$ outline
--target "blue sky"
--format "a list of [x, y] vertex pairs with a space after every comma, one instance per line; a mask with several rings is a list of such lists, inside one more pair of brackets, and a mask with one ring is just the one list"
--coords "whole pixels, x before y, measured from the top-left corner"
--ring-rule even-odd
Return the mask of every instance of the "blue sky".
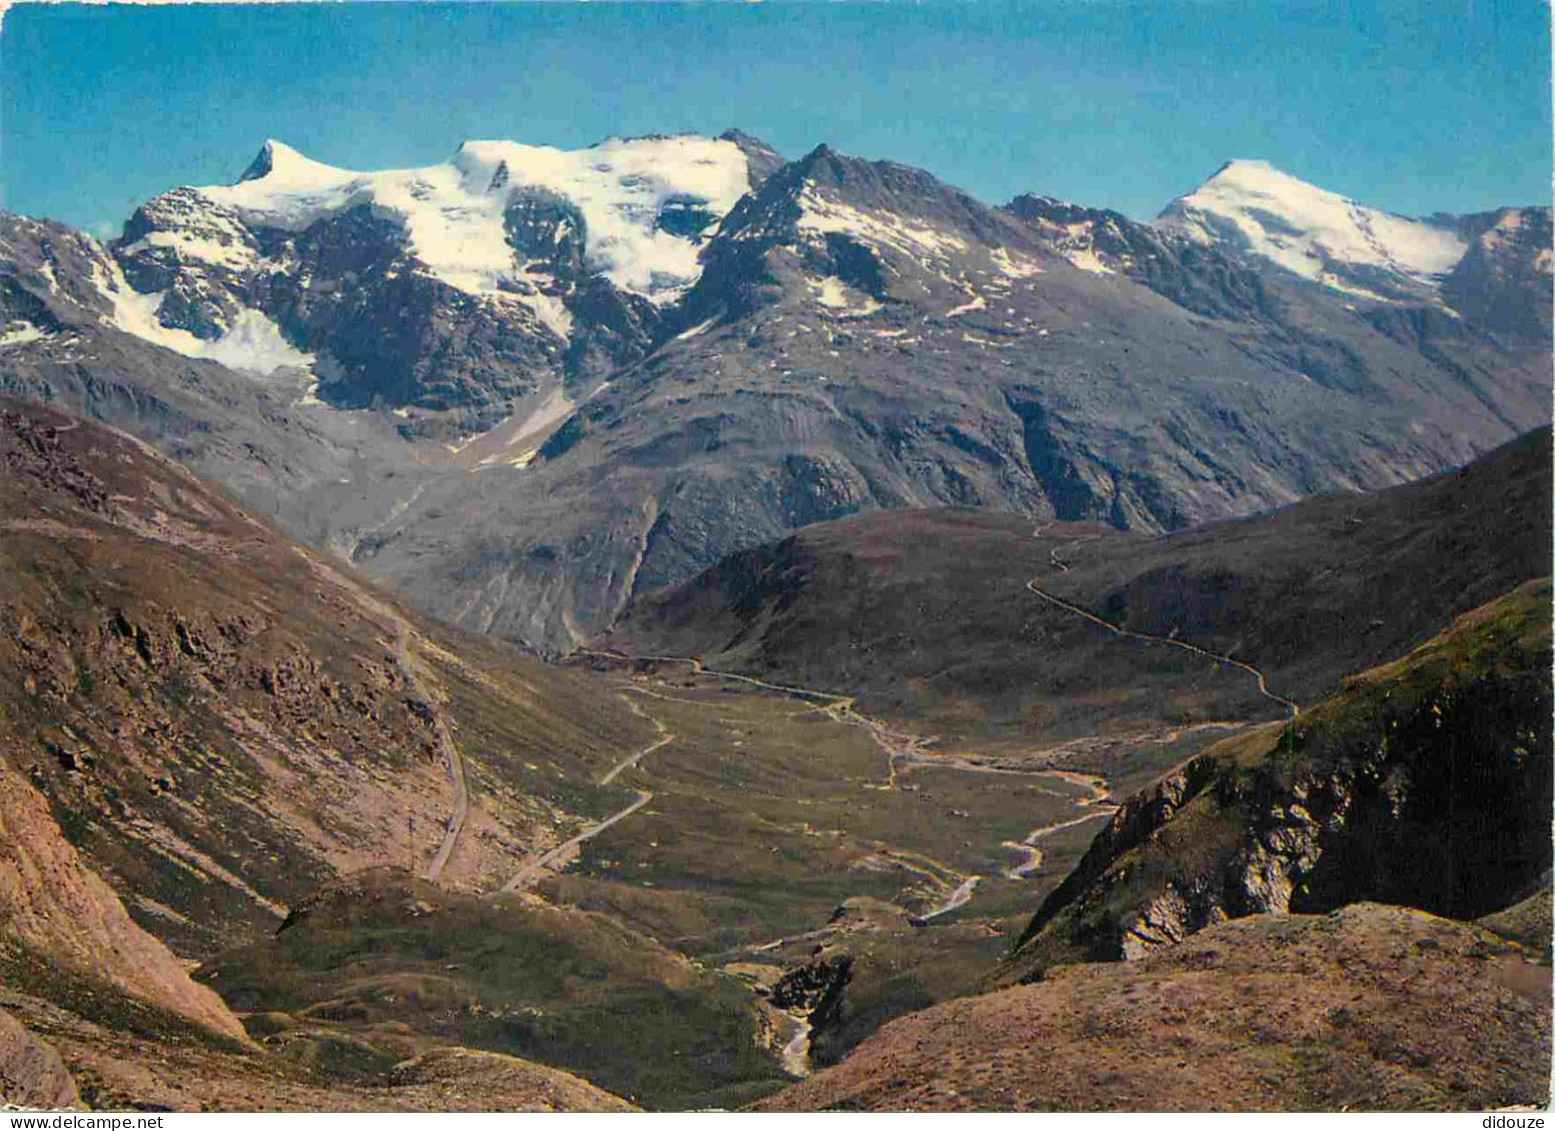
[[170, 186], [231, 181], [271, 135], [325, 162], [366, 169], [442, 161], [464, 138], [497, 137], [574, 147], [611, 135], [746, 128], [793, 157], [824, 141], [850, 153], [917, 164], [993, 203], [1034, 190], [1147, 218], [1233, 157], [1256, 157], [1365, 202], [1412, 215], [1550, 200], [1549, 8], [1539, 0], [1291, 3], [972, 0], [961, 3], [374, 4], [190, 7], [18, 5], [0, 28], [0, 172], [3, 207], [99, 230], [122, 221], [138, 202]]

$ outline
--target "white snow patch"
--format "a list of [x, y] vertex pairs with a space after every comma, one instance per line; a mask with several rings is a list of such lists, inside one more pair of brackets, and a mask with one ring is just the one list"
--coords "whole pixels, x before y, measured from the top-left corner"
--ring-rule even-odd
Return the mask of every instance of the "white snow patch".
[[811, 289], [815, 299], [820, 305], [836, 309], [846, 309], [849, 305], [845, 284], [836, 276], [828, 276], [820, 279], [807, 279], [807, 283]]
[[35, 325], [24, 320], [17, 320], [8, 324], [0, 336], [0, 348], [14, 346], [45, 339], [51, 336]]
[[164, 294], [160, 292], [141, 294], [129, 285], [116, 261], [104, 255], [100, 261], [93, 259], [92, 274], [99, 291], [113, 303], [114, 311], [105, 322], [147, 341], [189, 357], [214, 360], [230, 368], [267, 375], [284, 368], [310, 368], [317, 359], [286, 342], [275, 323], [258, 310], [244, 309], [217, 340], [204, 340], [185, 330], [163, 327], [156, 316]]
[[296, 348], [284, 339], [277, 324], [258, 310], [244, 309], [219, 339], [205, 344], [202, 355], [232, 368], [267, 374], [286, 368], [306, 368], [313, 364], [315, 357]]
[[1328, 270], [1320, 270], [1313, 278], [1325, 286], [1342, 293], [1374, 301], [1384, 302], [1389, 301], [1385, 296], [1371, 290], [1346, 281], [1339, 276]]
[[967, 251], [967, 244], [957, 237], [891, 212], [867, 212], [824, 198], [809, 186], [800, 195], [801, 216], [796, 224], [801, 231], [848, 234], [867, 242], [887, 246], [913, 257]]
[[1022, 255], [1014, 254], [1003, 248], [994, 248], [990, 254], [991, 258], [1000, 271], [1006, 276], [1013, 279], [1026, 279], [1043, 273], [1043, 269], [1034, 260]]
[[1069, 249], [1063, 253], [1064, 257], [1071, 265], [1089, 273], [1103, 275], [1110, 275], [1115, 272], [1104, 264], [1093, 247], [1087, 246]]
[[983, 296], [969, 292], [971, 296], [969, 301], [953, 308], [946, 313], [945, 317], [949, 318], [984, 309], [987, 305], [986, 300]]
[[864, 317], [881, 309], [883, 305], [871, 296], [855, 291], [836, 276], [827, 276], [820, 278], [807, 278], [806, 282], [816, 303], [834, 312], [841, 317]]
[[1197, 190], [1173, 203], [1157, 222], [1204, 242], [1214, 242], [1231, 230], [1248, 249], [1303, 277], [1323, 282], [1330, 264], [1376, 267], [1428, 282], [1450, 271], [1467, 251], [1465, 242], [1455, 234], [1427, 223], [1376, 210], [1295, 178], [1262, 161], [1239, 160], [1231, 162]]
[[569, 341], [574, 318], [561, 299], [540, 289], [540, 285], [555, 282], [550, 276], [526, 272], [525, 279], [529, 281], [531, 289], [503, 291], [502, 298], [515, 301], [527, 307], [535, 316], [538, 321], [563, 341]]
[[691, 339], [701, 335], [717, 323], [719, 316], [715, 316], [686, 330], [675, 336], [675, 340], [679, 341]]
[[145, 236], [121, 249], [121, 254], [132, 255], [152, 247], [172, 248], [182, 260], [193, 260], [221, 266], [236, 270], [244, 270], [257, 262], [258, 257], [254, 250], [241, 242], [226, 242], [180, 230], [160, 230], [150, 232]]
[[1004, 349], [1012, 348], [1013, 343], [1003, 342], [997, 342], [962, 332], [961, 341], [987, 348]]

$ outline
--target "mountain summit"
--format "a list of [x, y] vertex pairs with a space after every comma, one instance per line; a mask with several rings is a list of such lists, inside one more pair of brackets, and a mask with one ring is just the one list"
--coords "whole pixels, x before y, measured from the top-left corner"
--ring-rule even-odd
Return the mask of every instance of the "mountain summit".
[[1230, 160], [1193, 192], [1170, 203], [1157, 223], [1204, 243], [1224, 243], [1262, 257], [1302, 277], [1371, 297], [1394, 298], [1418, 294], [1432, 287], [1461, 260], [1469, 246], [1460, 233], [1432, 221], [1410, 219], [1368, 207], [1294, 177], [1261, 160]]
[[509, 398], [552, 391], [572, 380], [591, 381], [647, 352], [663, 319], [659, 309], [676, 301], [701, 275], [699, 252], [713, 226], [781, 159], [753, 138], [740, 134], [718, 139], [690, 136], [611, 139], [578, 151], [492, 140], [467, 141], [445, 162], [420, 168], [365, 172], [332, 167], [271, 138], [235, 184], [174, 189], [138, 208], [115, 247], [138, 313], [137, 331], [189, 356], [221, 355], [232, 365], [273, 373], [278, 350], [243, 350], [243, 334], [294, 347], [287, 364], [313, 365], [318, 397], [341, 408], [377, 403], [456, 413], [454, 428], [495, 424]]

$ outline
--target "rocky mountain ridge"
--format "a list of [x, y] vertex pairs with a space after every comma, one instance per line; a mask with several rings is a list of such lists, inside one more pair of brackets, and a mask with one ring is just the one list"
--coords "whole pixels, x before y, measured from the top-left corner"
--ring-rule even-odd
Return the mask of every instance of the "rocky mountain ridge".
[[754, 174], [743, 142], [682, 137], [610, 141], [577, 153], [503, 142], [466, 142], [446, 164], [415, 170], [363, 174], [325, 166], [272, 139], [235, 185], [173, 190], [139, 208], [112, 249], [135, 289], [150, 296], [157, 324], [223, 344], [256, 320], [262, 335], [294, 343], [292, 356], [254, 350], [256, 368], [278, 362], [316, 368], [319, 397], [341, 408], [418, 406], [433, 412], [469, 409], [465, 432], [497, 423], [518, 396], [599, 376], [642, 356], [653, 343], [661, 306], [674, 300], [698, 275], [697, 247], [760, 173], [764, 154], [753, 146]]
[[1549, 216], [1547, 208], [1503, 208], [1491, 212], [1463, 215], [1437, 214], [1417, 220], [1375, 209], [1297, 179], [1261, 160], [1232, 160], [1191, 193], [1172, 201], [1157, 218], [1156, 226], [1202, 244], [1238, 251], [1340, 292], [1374, 300], [1403, 301], [1446, 297], [1448, 281], [1487, 231]]
[[[116, 879], [142, 923], [195, 956], [236, 935], [275, 928], [291, 904], [326, 878], [377, 864], [437, 873], [453, 884], [489, 886], [533, 837], [547, 837], [590, 792], [564, 783], [567, 764], [635, 733], [642, 723], [623, 707], [608, 706], [580, 731], [567, 709], [584, 685], [515, 651], [499, 662], [521, 679], [484, 673], [394, 604], [268, 528], [148, 446], [35, 406], [0, 400], [0, 523], [5, 543], [0, 650], [10, 677], [0, 689], [0, 734], [13, 767], [44, 793], [94, 867]], [[498, 714], [497, 732], [455, 738], [443, 716], [450, 697], [469, 700], [468, 732]], [[491, 773], [505, 784], [459, 809], [454, 769], [474, 780]], [[512, 763], [519, 739], [539, 770]]]
[[1326, 487], [1379, 487], [1459, 464], [1549, 415], [1547, 211], [1521, 210], [1426, 224], [1465, 248], [1456, 266], [1358, 296], [1286, 268], [1212, 224], [1187, 233], [1032, 196], [992, 209], [919, 170], [818, 149], [788, 164], [757, 140], [732, 131], [719, 139], [637, 139], [570, 153], [504, 143], [470, 143], [445, 165], [381, 174], [329, 169], [275, 143], [237, 185], [175, 190], [146, 204], [111, 246], [19, 219], [9, 222], [0, 385], [16, 394], [55, 398], [139, 431], [314, 542], [343, 554], [442, 618], [559, 652], [607, 625], [638, 595], [807, 523], [874, 508], [962, 505], [1132, 529], [1167, 530], [1281, 504]]
[[1551, 856], [1547, 832], [1552, 775], [1549, 668], [1550, 586], [1546, 580], [1531, 583], [1458, 619], [1447, 631], [1402, 659], [1348, 679], [1339, 694], [1292, 718], [1221, 742], [1126, 802], [1097, 837], [1079, 866], [1045, 901], [1012, 952], [1012, 968], [1033, 979], [1054, 962], [1138, 959], [1225, 919], [1258, 914], [1320, 913], [1367, 899], [1473, 920], [1518, 902], [1548, 883]]

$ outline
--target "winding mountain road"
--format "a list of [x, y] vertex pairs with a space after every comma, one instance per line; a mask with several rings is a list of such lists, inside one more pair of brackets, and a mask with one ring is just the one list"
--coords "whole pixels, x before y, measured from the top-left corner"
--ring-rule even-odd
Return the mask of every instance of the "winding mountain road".
[[445, 763], [452, 789], [452, 805], [443, 838], [424, 875], [428, 881], [438, 882], [457, 848], [469, 816], [470, 798], [465, 760], [442, 711], [437, 709], [441, 696], [434, 677], [427, 673], [415, 654], [415, 644], [419, 637], [408, 618], [364, 587], [318, 559], [295, 543], [291, 548], [319, 576], [352, 596], [361, 607], [369, 611], [395, 633], [395, 662], [412, 694], [431, 708], [429, 721]]
[[599, 784], [606, 785], [613, 781], [620, 773], [638, 764], [643, 758], [674, 741], [676, 736], [669, 732], [661, 721], [639, 707], [628, 695], [622, 694], [621, 698], [634, 713], [650, 722], [659, 733], [659, 738], [616, 764], [597, 780]]
[[[573, 837], [552, 848], [534, 853], [523, 862], [511, 878], [495, 894], [520, 892], [535, 881], [547, 867], [566, 860], [586, 842], [634, 813], [653, 799], [650, 791], [638, 791], [637, 797], [631, 804], [611, 815], [586, 827]], [[668, 731], [661, 721], [641, 708], [624, 692], [621, 698], [633, 712], [653, 724], [659, 734], [658, 738], [615, 764], [597, 780], [600, 785], [608, 785], [621, 773], [637, 764], [648, 755], [674, 741], [676, 736]]]
[[566, 858], [584, 843], [634, 813], [653, 799], [653, 793], [646, 791], [640, 791], [635, 801], [623, 809], [602, 820], [587, 827], [580, 833], [553, 848], [534, 855], [524, 862], [510, 880], [499, 889], [499, 893], [514, 893], [524, 890], [550, 865]]
[[[470, 813], [470, 796], [464, 757], [453, 736], [442, 711], [431, 706], [430, 723], [449, 776], [453, 793], [452, 806], [443, 838], [424, 875], [429, 882], [439, 881], [461, 838]], [[414, 695], [430, 707], [438, 698], [430, 688], [436, 684], [424, 671], [414, 652], [414, 633], [408, 621], [383, 605], [378, 609], [395, 623], [397, 629], [395, 651], [396, 664]]]
[[1026, 858], [1005, 872], [1005, 878], [1016, 880], [1022, 879], [1042, 865], [1043, 856], [1037, 842], [1063, 830], [1081, 825], [1099, 817], [1110, 817], [1118, 806], [1109, 803], [1106, 808], [1064, 821], [1042, 826], [1032, 832], [1022, 842], [1006, 842], [1003, 846], [1024, 854]]
[[[1174, 637], [1143, 633], [1128, 629], [1106, 619], [1081, 606], [1047, 591], [1038, 584], [1040, 577], [1034, 577], [1026, 582], [1025, 588], [1034, 595], [1071, 614], [1089, 621], [1119, 636], [1179, 648], [1217, 663], [1235, 667], [1255, 677], [1259, 694], [1285, 707], [1292, 719], [1298, 715], [1300, 708], [1296, 702], [1276, 694], [1269, 689], [1265, 674], [1254, 665], [1227, 655], [1220, 654]], [[1057, 557], [1055, 550], [1050, 556], [1054, 565], [1064, 572], [1069, 572], [1069, 566]], [[1038, 526], [1032, 532], [1032, 538], [1040, 538], [1045, 526]]]
[[958, 909], [970, 901], [977, 886], [983, 877], [976, 875], [966, 877], [945, 899], [922, 914], [914, 917], [910, 921], [916, 925], [921, 925]]
[[[1042, 865], [1043, 854], [1037, 844], [1050, 836], [1112, 814], [1117, 809], [1104, 778], [1055, 770], [1026, 770], [988, 765], [928, 754], [925, 749], [937, 739], [892, 731], [885, 723], [857, 712], [856, 697], [775, 683], [736, 673], [709, 668], [698, 657], [659, 655], [629, 656], [623, 653], [582, 648], [583, 655], [629, 663], [642, 661], [688, 665], [696, 676], [709, 676], [812, 701], [836, 721], [865, 728], [887, 756], [887, 781], [874, 789], [896, 789], [900, 765], [929, 765], [980, 773], [1047, 774], [1087, 786], [1093, 793], [1076, 803], [1090, 811], [1036, 828], [1021, 841], [1001, 844], [1025, 857], [1002, 874], [1005, 879], [1019, 881]], [[1130, 630], [1042, 587], [1038, 576], [1025, 582], [1026, 589], [1041, 600], [1120, 637], [1177, 648], [1217, 664], [1234, 667], [1254, 677], [1260, 695], [1281, 705], [1293, 719], [1300, 713], [1299, 704], [1270, 690], [1266, 675], [1253, 664], [1174, 637]], [[983, 876], [967, 875], [941, 901], [912, 921], [923, 924], [967, 905]], [[1050, 550], [1050, 566], [1066, 574], [1071, 567], [1058, 552], [1096, 538], [1080, 538]], [[607, 775], [604, 782], [669, 740], [661, 737], [660, 741], [624, 761]], [[1051, 523], [1034, 527], [1031, 536], [1038, 540]], [[1241, 724], [1214, 722], [1201, 727], [1232, 728]], [[1191, 726], [1172, 731], [1168, 742], [1181, 733], [1202, 728]], [[789, 940], [778, 940], [761, 948], [776, 947]]]
[[579, 654], [627, 662], [675, 663], [690, 666], [694, 675], [713, 677], [816, 702], [819, 710], [841, 723], [858, 726], [868, 731], [887, 756], [887, 779], [884, 785], [870, 787], [894, 791], [897, 785], [898, 768], [900, 761], [926, 757], [922, 749], [938, 740], [933, 737], [923, 737], [891, 730], [885, 723], [861, 714], [855, 710], [856, 697], [794, 686], [777, 684], [736, 673], [708, 668], [698, 657], [658, 655], [629, 655], [615, 651], [578, 648]]

